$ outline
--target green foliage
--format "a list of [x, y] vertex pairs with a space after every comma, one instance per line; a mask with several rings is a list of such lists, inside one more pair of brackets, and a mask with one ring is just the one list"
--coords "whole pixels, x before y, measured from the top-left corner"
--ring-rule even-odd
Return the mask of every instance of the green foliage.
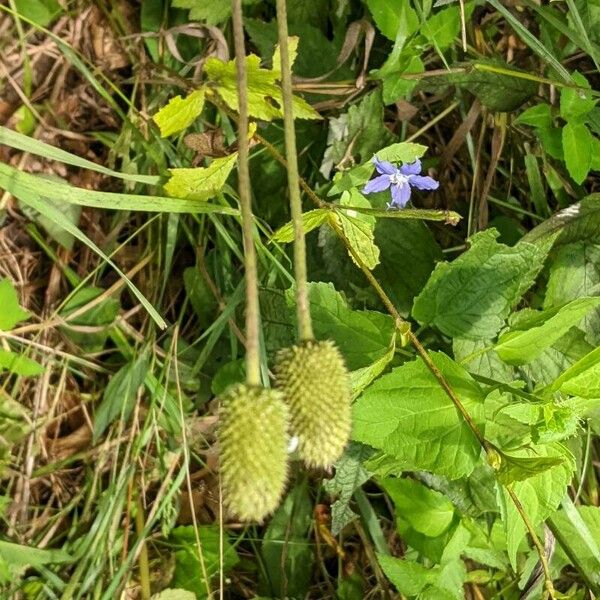
[[205, 97], [205, 89], [201, 88], [194, 91], [183, 99], [180, 95], [171, 99], [167, 105], [162, 108], [153, 117], [153, 119], [159, 127], [160, 131], [162, 137], [166, 137], [185, 129], [193, 123], [201, 113], [204, 107]]
[[513, 307], [532, 284], [541, 269], [549, 247], [541, 248], [530, 243], [522, 242], [511, 248], [497, 242], [498, 233], [493, 230], [488, 230], [471, 237], [469, 250], [451, 263], [438, 263], [431, 277], [415, 301], [412, 313], [419, 322], [434, 325], [448, 336], [475, 339], [489, 339], [498, 333]]
[[[470, 474], [478, 460], [481, 450], [478, 442], [457, 412], [453, 404], [422, 360], [418, 359], [393, 370], [375, 381], [354, 404], [352, 439], [383, 450], [396, 459], [399, 468], [410, 470], [426, 470], [454, 479]], [[476, 424], [481, 425], [483, 421], [483, 391], [464, 369], [442, 353], [430, 353], [431, 358], [459, 395], [463, 404]]]
[[8, 279], [2, 279], [0, 282], [0, 303], [2, 306], [2, 310], [0, 314], [0, 330], [7, 331], [11, 329], [21, 322], [31, 317], [28, 312], [21, 308], [18, 299], [16, 290]]

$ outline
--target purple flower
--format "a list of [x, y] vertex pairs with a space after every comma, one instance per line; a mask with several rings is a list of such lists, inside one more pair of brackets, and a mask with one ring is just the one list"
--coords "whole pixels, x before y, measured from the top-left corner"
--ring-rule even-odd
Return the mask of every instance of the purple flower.
[[439, 186], [439, 182], [428, 176], [424, 176], [420, 175], [422, 168], [421, 163], [418, 159], [413, 163], [404, 165], [399, 168], [386, 161], [379, 160], [375, 155], [372, 160], [379, 175], [368, 182], [363, 189], [363, 193], [367, 194], [384, 191], [389, 188], [391, 191], [392, 201], [387, 205], [389, 209], [394, 208], [404, 208], [410, 199], [411, 195], [411, 186], [421, 190], [436, 190]]

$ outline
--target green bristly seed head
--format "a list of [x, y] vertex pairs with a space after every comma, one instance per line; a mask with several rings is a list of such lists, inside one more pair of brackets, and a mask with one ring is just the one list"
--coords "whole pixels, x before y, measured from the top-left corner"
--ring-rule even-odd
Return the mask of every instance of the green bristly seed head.
[[325, 468], [331, 467], [341, 455], [348, 440], [351, 427], [351, 392], [349, 376], [341, 354], [332, 341], [308, 341], [282, 350], [278, 353], [275, 369], [276, 387], [282, 391], [290, 410], [291, 432], [299, 437], [298, 452], [308, 467]]
[[217, 433], [220, 447], [220, 469], [224, 503], [230, 514], [244, 521], [262, 521], [277, 508], [286, 486], [288, 462], [287, 448], [288, 444], [288, 411], [279, 391], [240, 384], [229, 388], [220, 399], [219, 420]]

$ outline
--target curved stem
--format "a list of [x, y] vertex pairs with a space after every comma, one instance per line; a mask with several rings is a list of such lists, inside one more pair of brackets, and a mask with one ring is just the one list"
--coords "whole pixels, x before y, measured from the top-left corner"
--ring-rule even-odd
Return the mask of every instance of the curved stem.
[[238, 129], [238, 169], [239, 197], [241, 206], [246, 287], [246, 380], [249, 385], [261, 385], [260, 367], [259, 326], [259, 317], [258, 282], [256, 254], [253, 239], [253, 218], [251, 202], [251, 191], [249, 169], [249, 156], [247, 86], [246, 59], [242, 15], [242, 0], [232, 0], [232, 10], [237, 79], [239, 112]]
[[296, 287], [298, 333], [300, 341], [313, 339], [313, 333], [308, 296], [305, 237], [303, 227], [298, 168], [296, 141], [294, 124], [292, 83], [288, 44], [288, 34], [286, 4], [286, 0], [277, 0], [276, 4], [279, 46], [281, 62], [281, 85], [282, 89], [285, 145], [290, 208], [294, 231], [294, 268]]

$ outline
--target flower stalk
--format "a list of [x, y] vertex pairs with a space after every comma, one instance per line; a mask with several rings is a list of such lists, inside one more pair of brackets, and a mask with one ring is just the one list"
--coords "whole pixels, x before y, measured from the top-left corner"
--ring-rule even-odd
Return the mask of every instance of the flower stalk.
[[277, 0], [276, 4], [280, 57], [285, 143], [290, 210], [294, 231], [294, 270], [296, 285], [298, 335], [300, 342], [314, 339], [308, 296], [305, 235], [303, 228], [301, 199], [293, 109], [293, 97], [290, 60], [289, 56], [286, 0]]

